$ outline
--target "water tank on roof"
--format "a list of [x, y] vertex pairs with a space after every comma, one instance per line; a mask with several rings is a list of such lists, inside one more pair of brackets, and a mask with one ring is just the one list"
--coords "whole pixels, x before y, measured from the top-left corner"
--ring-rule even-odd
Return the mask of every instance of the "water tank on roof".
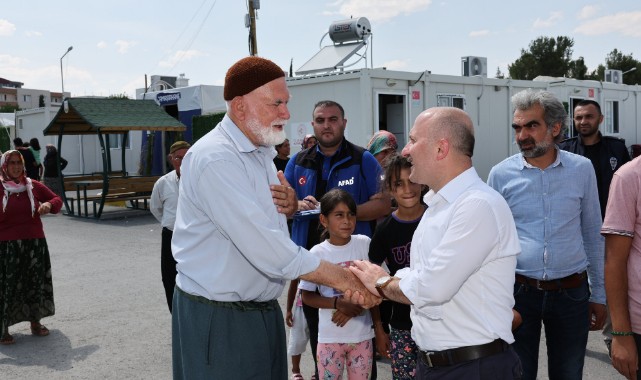
[[366, 39], [371, 33], [371, 25], [368, 19], [363, 17], [344, 20], [336, 21], [331, 24], [329, 28], [329, 36], [334, 43], [341, 43], [355, 41], [360, 41]]

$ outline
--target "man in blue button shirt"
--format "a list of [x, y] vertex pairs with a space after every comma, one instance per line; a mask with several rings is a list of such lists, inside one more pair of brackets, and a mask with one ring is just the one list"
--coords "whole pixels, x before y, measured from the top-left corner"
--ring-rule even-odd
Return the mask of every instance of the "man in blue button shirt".
[[514, 346], [522, 361], [525, 379], [536, 379], [541, 325], [545, 325], [548, 360], [548, 371], [551, 378], [562, 379], [581, 379], [589, 330], [600, 330], [603, 326], [605, 315], [604, 268], [604, 240], [600, 234], [601, 218], [595, 173], [589, 160], [581, 156], [558, 149], [555, 144], [566, 127], [567, 114], [562, 103], [549, 92], [529, 89], [512, 96], [512, 103], [514, 111], [512, 127], [521, 153], [508, 158], [495, 166], [490, 172], [488, 184], [501, 193], [510, 206], [516, 225], [522, 250], [518, 257], [514, 292], [515, 308], [522, 316], [524, 322], [515, 332]]

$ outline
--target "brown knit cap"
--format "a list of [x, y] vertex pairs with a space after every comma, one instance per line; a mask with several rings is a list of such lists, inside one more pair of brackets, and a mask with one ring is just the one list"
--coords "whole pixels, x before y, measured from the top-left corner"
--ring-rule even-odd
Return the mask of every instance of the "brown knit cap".
[[285, 76], [284, 71], [272, 61], [259, 57], [251, 56], [242, 59], [237, 62], [228, 70], [225, 78], [224, 93], [224, 100], [229, 101], [237, 96], [243, 96], [264, 85], [271, 81]]
[[188, 142], [184, 141], [177, 141], [173, 143], [170, 148], [170, 154], [172, 154], [176, 151], [182, 149], [189, 149], [191, 146]]

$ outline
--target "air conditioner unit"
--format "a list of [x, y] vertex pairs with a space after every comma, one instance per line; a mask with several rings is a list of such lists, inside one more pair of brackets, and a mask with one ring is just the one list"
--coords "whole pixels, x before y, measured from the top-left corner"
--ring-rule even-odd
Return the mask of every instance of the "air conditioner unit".
[[604, 82], [609, 82], [619, 84], [623, 84], [622, 79], [623, 75], [621, 70], [606, 69], [604, 74], [605, 78]]
[[461, 60], [462, 63], [461, 68], [461, 72], [462, 76], [478, 76], [487, 77], [487, 57], [481, 57], [469, 56], [467, 57], [462, 57]]

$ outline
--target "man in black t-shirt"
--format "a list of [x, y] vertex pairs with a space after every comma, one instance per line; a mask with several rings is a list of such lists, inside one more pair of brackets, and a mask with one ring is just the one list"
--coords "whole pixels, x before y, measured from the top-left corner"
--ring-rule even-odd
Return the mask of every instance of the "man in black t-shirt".
[[605, 120], [598, 103], [593, 100], [581, 100], [574, 109], [574, 125], [578, 136], [564, 140], [559, 145], [560, 149], [581, 155], [591, 160], [596, 174], [602, 218], [605, 214], [605, 208], [607, 204], [609, 187], [614, 173], [617, 169], [630, 160], [630, 155], [623, 139], [612, 136], [603, 136], [599, 130], [599, 126]]
[[[631, 160], [628, 150], [623, 139], [611, 136], [603, 136], [599, 130], [599, 126], [605, 120], [598, 102], [591, 100], [581, 100], [574, 109], [574, 125], [578, 136], [563, 141], [558, 145], [561, 149], [581, 155], [591, 160], [596, 175], [602, 219], [604, 218], [608, 197], [609, 189], [614, 173], [623, 165]], [[610, 332], [612, 325], [608, 314], [603, 331], [604, 339], [609, 351], [612, 339]]]

